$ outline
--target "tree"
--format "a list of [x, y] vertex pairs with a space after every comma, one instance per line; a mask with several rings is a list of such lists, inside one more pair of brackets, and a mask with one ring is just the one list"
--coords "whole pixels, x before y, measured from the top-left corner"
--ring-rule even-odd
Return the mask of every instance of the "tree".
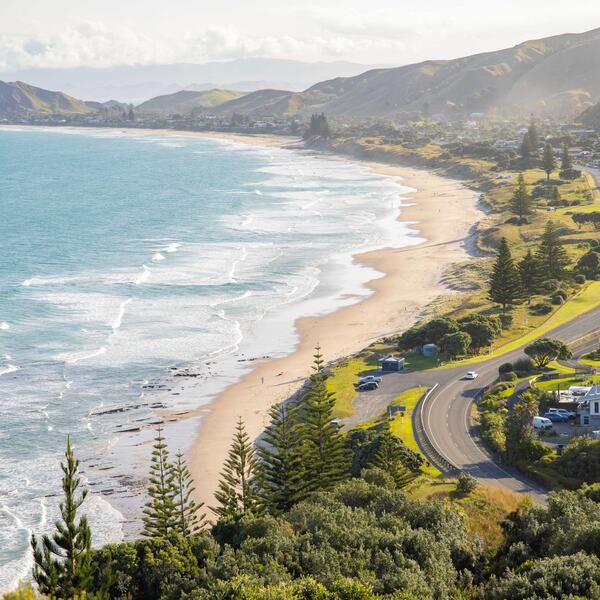
[[520, 460], [527, 460], [531, 454], [531, 448], [535, 440], [535, 435], [532, 423], [533, 417], [537, 415], [539, 410], [538, 400], [533, 393], [527, 390], [515, 404], [505, 423], [506, 446], [506, 457], [509, 463], [513, 464]]
[[600, 212], [596, 211], [597, 212], [576, 212], [571, 215], [572, 220], [577, 224], [578, 228], [585, 224], [589, 224], [593, 226], [595, 230], [600, 230]]
[[553, 187], [552, 188], [552, 200], [551, 204], [555, 206], [560, 206], [560, 205], [562, 201], [559, 189], [559, 188], [555, 186]]
[[535, 154], [537, 154], [539, 146], [539, 137], [537, 129], [534, 119], [532, 115], [528, 130], [528, 134], [531, 151]]
[[571, 157], [569, 151], [569, 144], [565, 141], [562, 146], [561, 163], [561, 171], [570, 171], [573, 167]]
[[327, 376], [324, 370], [324, 361], [318, 345], [317, 347], [307, 392], [302, 399], [301, 418], [304, 430], [305, 461], [306, 473], [305, 480], [309, 491], [320, 489], [325, 490], [330, 488], [336, 483], [347, 476], [349, 467], [347, 463], [342, 438], [336, 424], [332, 423], [335, 403], [335, 395], [328, 391], [326, 383]]
[[464, 355], [468, 352], [471, 346], [471, 336], [467, 333], [463, 331], [459, 331], [459, 332], [448, 334], [443, 337], [440, 342], [441, 350], [453, 358]]
[[501, 326], [497, 320], [491, 319], [483, 315], [475, 314], [464, 318], [459, 321], [460, 330], [467, 333], [471, 338], [471, 347], [477, 351], [491, 343], [495, 336], [499, 334], [501, 330]]
[[566, 274], [566, 268], [570, 262], [566, 253], [561, 243], [558, 231], [555, 225], [552, 221], [548, 221], [543, 234], [542, 233], [540, 244], [536, 252], [536, 256], [540, 265], [540, 271], [545, 274], [547, 279], [554, 279], [561, 280], [565, 278]]
[[175, 498], [176, 494], [175, 477], [173, 468], [169, 461], [169, 454], [167, 445], [162, 433], [162, 428], [159, 424], [154, 442], [151, 459], [148, 492], [149, 500], [146, 504], [143, 517], [144, 527], [142, 534], [148, 537], [161, 538], [167, 538], [178, 528], [178, 516], [176, 512]]
[[568, 347], [560, 340], [553, 338], [540, 338], [524, 348], [524, 352], [533, 360], [537, 368], [544, 368], [550, 361], [558, 359], [569, 359], [572, 355]]
[[531, 301], [531, 298], [539, 289], [542, 282], [542, 275], [540, 263], [534, 254], [529, 250], [518, 264], [518, 269], [520, 276], [522, 287], [527, 299], [528, 305]]
[[493, 267], [489, 283], [489, 299], [501, 305], [504, 311], [510, 305], [516, 304], [521, 301], [523, 292], [521, 282], [520, 275], [514, 263], [506, 238], [502, 238], [500, 242], [497, 258]]
[[459, 326], [455, 320], [451, 318], [437, 318], [431, 320], [424, 326], [423, 331], [425, 340], [430, 343], [438, 343], [443, 336], [449, 333], [454, 333], [459, 330]]
[[580, 257], [576, 265], [576, 271], [584, 275], [588, 279], [595, 279], [600, 277], [600, 253], [594, 250], [587, 251], [587, 253]]
[[316, 136], [320, 137], [327, 138], [331, 137], [331, 130], [327, 119], [324, 113], [318, 114], [311, 114], [311, 117], [309, 127], [304, 137], [311, 137]]
[[77, 512], [87, 497], [88, 490], [83, 488], [79, 496], [77, 496], [82, 481], [78, 475], [79, 461], [75, 459], [70, 442], [68, 437], [65, 456], [66, 461], [60, 465], [63, 472], [62, 487], [65, 499], [60, 504], [61, 520], [57, 520], [55, 524], [57, 531], [52, 536], [44, 535], [39, 543], [34, 534], [31, 541], [34, 557], [33, 576], [41, 592], [45, 594], [67, 599], [87, 590], [92, 580], [91, 547], [91, 532], [85, 514], [77, 522]]
[[220, 505], [212, 509], [220, 518], [238, 520], [246, 514], [257, 511], [259, 507], [257, 491], [255, 487], [258, 463], [254, 448], [245, 429], [243, 421], [239, 416], [229, 452], [222, 471], [215, 498]]
[[405, 487], [415, 478], [415, 474], [405, 465], [398, 450], [395, 438], [386, 426], [386, 429], [382, 435], [378, 448], [372, 461], [372, 466], [382, 470], [391, 476], [395, 484], [399, 488]]
[[520, 148], [520, 153], [524, 166], [529, 166], [531, 162], [533, 150], [532, 147], [529, 132], [526, 132], [523, 137], [523, 139]]
[[543, 165], [543, 169], [547, 176], [547, 181], [550, 181], [550, 176], [554, 170], [556, 166], [553, 147], [549, 141], [547, 141], [544, 147], [543, 157], [542, 161]]
[[264, 444], [259, 447], [258, 454], [261, 460], [260, 465], [262, 488], [261, 492], [264, 503], [269, 511], [274, 514], [279, 514], [288, 510], [297, 502], [304, 497], [304, 477], [305, 473], [304, 460], [302, 453], [302, 428], [298, 420], [298, 408], [285, 403], [274, 405], [270, 411], [271, 422], [266, 429], [262, 440]]
[[524, 216], [531, 213], [531, 198], [526, 186], [523, 174], [519, 174], [517, 186], [513, 194], [511, 202], [511, 209], [514, 214], [518, 215], [520, 220], [522, 220]]
[[197, 504], [191, 497], [195, 489], [192, 478], [182, 452], [176, 453], [176, 460], [172, 467], [173, 473], [173, 481], [175, 489], [175, 496], [174, 500], [176, 519], [176, 530], [181, 536], [186, 537], [198, 531], [205, 523], [206, 513], [199, 514], [200, 509], [204, 506], [204, 503]]

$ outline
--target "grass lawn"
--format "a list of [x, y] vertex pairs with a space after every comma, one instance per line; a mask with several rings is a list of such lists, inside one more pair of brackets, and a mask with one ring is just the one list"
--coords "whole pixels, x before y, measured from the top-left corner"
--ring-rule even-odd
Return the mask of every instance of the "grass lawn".
[[590, 283], [577, 294], [571, 298], [539, 326], [533, 329], [528, 333], [498, 348], [490, 353], [463, 360], [450, 362], [439, 368], [447, 368], [460, 365], [464, 366], [477, 363], [490, 358], [496, 358], [530, 343], [535, 339], [587, 312], [600, 306], [600, 280]]
[[573, 368], [562, 365], [555, 361], [551, 361], [547, 366], [547, 369], [559, 373], [567, 375], [573, 374], [577, 371]]
[[[393, 406], [401, 405], [406, 407], [406, 411], [403, 416], [397, 413], [389, 423], [391, 433], [398, 437], [410, 448], [414, 451], [422, 455], [414, 434], [412, 420], [412, 413], [418, 401], [428, 388], [422, 387], [408, 389], [398, 396], [391, 404]], [[437, 477], [440, 473], [436, 468], [430, 465], [429, 467], [423, 467], [423, 472], [432, 477]]]
[[336, 399], [334, 414], [334, 418], [346, 418], [352, 416], [354, 413], [353, 401], [356, 396], [356, 391], [355, 386], [361, 374], [378, 369], [377, 365], [369, 364], [362, 358], [354, 358], [349, 360], [340, 366], [333, 369], [333, 374], [327, 381], [327, 387], [329, 391], [335, 393]]
[[583, 360], [579, 361], [582, 363], [600, 369], [600, 360], [583, 359]]
[[559, 389], [564, 390], [572, 386], [579, 386], [599, 384], [600, 382], [600, 375], [595, 376], [569, 377], [545, 381], [537, 381], [533, 383], [535, 387], [543, 391], [556, 391]]

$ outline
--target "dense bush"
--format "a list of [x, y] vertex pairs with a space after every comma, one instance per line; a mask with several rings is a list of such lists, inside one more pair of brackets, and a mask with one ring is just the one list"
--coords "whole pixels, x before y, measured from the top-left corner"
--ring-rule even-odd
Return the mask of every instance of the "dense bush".
[[580, 274], [575, 275], [574, 279], [575, 283], [580, 284], [580, 285], [585, 283], [586, 279], [585, 275], [580, 273]]
[[530, 311], [532, 314], [541, 315], [545, 315], [550, 313], [553, 309], [551, 304], [545, 302], [541, 302], [535, 304], [531, 306]]
[[499, 374], [501, 374], [511, 372], [513, 371], [513, 364], [509, 362], [505, 363], [504, 363], [498, 368]]
[[557, 293], [558, 294], [553, 294], [550, 298], [550, 300], [553, 305], [561, 305], [564, 303], [564, 299], [561, 295]]
[[517, 374], [514, 372], [505, 372], [507, 373], [502, 373], [500, 376], [500, 380], [505, 382], [509, 382], [517, 380]]
[[524, 374], [534, 372], [535, 368], [533, 361], [528, 357], [525, 356], [518, 359], [514, 362], [514, 371], [519, 374], [523, 373]]
[[466, 495], [470, 493], [475, 490], [478, 484], [476, 479], [470, 475], [466, 473], [461, 471], [458, 476], [456, 489], [458, 493]]

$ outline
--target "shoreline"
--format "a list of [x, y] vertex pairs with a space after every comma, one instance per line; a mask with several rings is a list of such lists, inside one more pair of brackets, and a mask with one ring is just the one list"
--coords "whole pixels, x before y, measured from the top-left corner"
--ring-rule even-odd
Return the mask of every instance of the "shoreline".
[[426, 241], [414, 245], [397, 248], [386, 248], [354, 254], [353, 260], [384, 275], [366, 283], [371, 295], [323, 316], [298, 318], [294, 325], [299, 337], [296, 347], [287, 356], [256, 362], [252, 370], [215, 397], [203, 410], [197, 434], [188, 453], [191, 474], [196, 483], [195, 499], [209, 507], [214, 503], [213, 495], [228, 451], [237, 418], [242, 416], [250, 439], [259, 437], [267, 423], [267, 412], [272, 405], [284, 401], [298, 391], [310, 373], [315, 345], [319, 344], [327, 363], [347, 357], [361, 350], [373, 341], [409, 328], [418, 319], [428, 305], [441, 296], [453, 291], [440, 281], [446, 269], [455, 263], [474, 258], [468, 249], [472, 226], [484, 216], [478, 205], [479, 194], [457, 181], [423, 170], [349, 158], [342, 155], [323, 153], [298, 147], [294, 139], [277, 136], [250, 136], [212, 132], [198, 132], [201, 136], [247, 144], [274, 146], [303, 150], [321, 159], [338, 160], [357, 165], [379, 174], [399, 178], [398, 183], [416, 190], [402, 194], [410, 204], [402, 206], [396, 220], [410, 223], [409, 229]]
[[[262, 147], [275, 147], [302, 152], [321, 159], [340, 161], [397, 179], [398, 185], [411, 188], [416, 191], [401, 191], [404, 202], [396, 216], [397, 221], [406, 222], [410, 231], [426, 241], [398, 248], [384, 248], [352, 255], [353, 262], [373, 269], [378, 274], [363, 286], [372, 293], [358, 301], [321, 316], [297, 318], [294, 325], [299, 340], [291, 351], [283, 357], [255, 360], [251, 370], [220, 392], [207, 403], [178, 416], [171, 411], [158, 411], [165, 421], [189, 421], [200, 418], [187, 451], [191, 474], [196, 483], [195, 499], [209, 507], [214, 504], [213, 496], [238, 416], [243, 417], [249, 437], [255, 440], [267, 424], [266, 414], [271, 406], [288, 398], [302, 386], [310, 372], [315, 345], [320, 344], [327, 363], [355, 354], [374, 340], [402, 331], [414, 323], [428, 305], [442, 295], [451, 293], [451, 289], [441, 282], [443, 274], [450, 265], [474, 257], [469, 252], [470, 229], [483, 215], [478, 206], [478, 193], [459, 182], [424, 170], [375, 162], [304, 148], [299, 138], [269, 134], [241, 134], [225, 132], [183, 131], [168, 129], [14, 126], [6, 125], [1, 128], [57, 130], [136, 135], [160, 135], [174, 137], [200, 137]], [[193, 382], [182, 381], [181, 396], [194, 397], [198, 392]], [[271, 355], [266, 347], [264, 355]]]

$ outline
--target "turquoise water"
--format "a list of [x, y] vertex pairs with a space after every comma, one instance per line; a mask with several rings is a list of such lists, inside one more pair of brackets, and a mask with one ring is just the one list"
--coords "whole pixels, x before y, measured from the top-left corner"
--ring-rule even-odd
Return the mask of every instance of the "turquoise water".
[[[46, 529], [56, 513], [60, 458], [67, 434], [71, 433], [93, 492], [87, 504], [97, 543], [121, 539], [127, 528], [122, 509], [134, 495], [132, 488], [143, 488], [143, 470], [133, 449], [150, 434], [157, 407], [183, 411], [196, 408], [249, 368], [246, 358], [287, 354], [297, 341], [293, 325], [295, 317], [328, 312], [368, 294], [363, 284], [377, 274], [352, 262], [351, 254], [357, 250], [417, 242], [404, 223], [395, 221], [404, 188], [395, 180], [346, 163], [319, 159], [291, 151], [196, 138], [146, 134], [128, 135], [113, 131], [17, 130], [0, 129], [0, 465], [0, 590], [29, 571], [29, 531]], [[194, 400], [180, 398], [173, 383], [173, 368], [193, 368], [199, 376]]]

